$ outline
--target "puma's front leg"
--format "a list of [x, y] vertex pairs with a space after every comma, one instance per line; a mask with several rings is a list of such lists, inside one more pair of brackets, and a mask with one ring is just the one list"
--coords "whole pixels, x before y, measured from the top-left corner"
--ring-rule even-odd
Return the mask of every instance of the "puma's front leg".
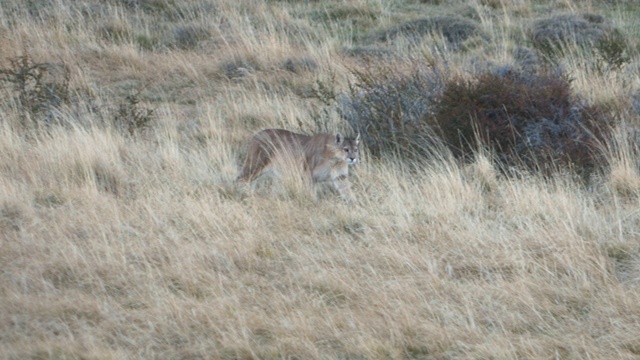
[[354, 202], [355, 198], [352, 192], [351, 187], [350, 181], [346, 175], [342, 175], [333, 179], [333, 185], [336, 190], [341, 196], [345, 200], [349, 202]]

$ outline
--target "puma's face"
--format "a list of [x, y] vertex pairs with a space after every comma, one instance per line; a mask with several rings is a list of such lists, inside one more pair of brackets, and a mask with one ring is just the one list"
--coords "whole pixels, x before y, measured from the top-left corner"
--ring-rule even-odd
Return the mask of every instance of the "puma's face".
[[347, 146], [343, 146], [343, 151], [345, 152], [346, 158], [348, 164], [355, 164], [357, 163], [359, 159], [358, 148], [357, 143], [353, 144], [353, 143]]
[[356, 164], [359, 160], [359, 149], [360, 133], [354, 138], [345, 138], [338, 134], [336, 138], [337, 142], [342, 150], [342, 154], [346, 162], [351, 165]]

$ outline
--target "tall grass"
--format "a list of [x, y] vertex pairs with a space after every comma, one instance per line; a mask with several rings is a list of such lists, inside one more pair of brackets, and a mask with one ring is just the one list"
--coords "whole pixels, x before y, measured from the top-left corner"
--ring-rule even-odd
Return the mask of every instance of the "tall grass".
[[[533, 48], [526, 35], [534, 21], [554, 12], [620, 14], [617, 5], [520, 1], [395, 2], [392, 6], [379, 1], [279, 2], [252, 0], [229, 2], [118, 1], [52, 2], [0, 0], [0, 70], [12, 66], [6, 59], [28, 55], [38, 64], [63, 64], [69, 69], [68, 100], [50, 105], [59, 121], [49, 123], [43, 113], [26, 111], [12, 82], [0, 81], [0, 359], [37, 358], [210, 358], [215, 359], [346, 358], [636, 358], [640, 353], [640, 231], [637, 137], [638, 116], [630, 106], [638, 72], [636, 23], [623, 15], [614, 19], [630, 40], [629, 61], [620, 69], [594, 69], [597, 55], [576, 51], [555, 60], [573, 77], [572, 91], [591, 104], [607, 105], [616, 125], [610, 140], [603, 144], [604, 164], [587, 183], [567, 172], [548, 174], [504, 170], [493, 148], [477, 152], [463, 163], [441, 150], [430, 152], [432, 158], [406, 160], [400, 152], [381, 152], [352, 170], [356, 204], [345, 204], [335, 192], [299, 187], [242, 193], [232, 185], [253, 132], [270, 126], [310, 133], [320, 128], [342, 132], [350, 128], [338, 109], [317, 100], [319, 81], [343, 97], [366, 70], [434, 65], [471, 80], [475, 71], [516, 64], [516, 48]], [[455, 48], [430, 46], [441, 34], [425, 34], [421, 43], [400, 36], [393, 42], [379, 42], [378, 35], [423, 14], [467, 16], [487, 37], [467, 40]], [[149, 114], [145, 126], [130, 132], [120, 129], [116, 115], [132, 93], [137, 95], [133, 114]], [[315, 63], [292, 72], [285, 62], [304, 58]], [[23, 126], [24, 114], [39, 127]], [[378, 58], [379, 49], [392, 56]], [[359, 56], [345, 50], [360, 48]]]

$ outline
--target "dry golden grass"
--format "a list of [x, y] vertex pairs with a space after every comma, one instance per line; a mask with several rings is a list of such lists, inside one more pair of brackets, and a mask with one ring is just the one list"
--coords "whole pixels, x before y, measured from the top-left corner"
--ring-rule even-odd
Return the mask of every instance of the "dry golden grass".
[[[317, 117], [318, 103], [306, 97], [319, 79], [332, 79], [340, 90], [352, 79], [348, 69], [365, 65], [343, 51], [369, 41], [368, 35], [423, 14], [472, 13], [493, 39], [484, 45], [469, 41], [465, 49], [456, 51], [400, 42], [389, 46], [397, 56], [388, 61], [447, 61], [453, 72], [462, 72], [476, 62], [509, 62], [530, 21], [551, 11], [622, 13], [624, 6], [526, 1], [455, 1], [448, 5], [433, 2], [333, 1], [106, 1], [62, 2], [0, 0], [0, 59], [28, 54], [35, 62], [63, 63], [70, 69], [70, 88], [96, 108], [69, 105], [61, 110], [60, 124], [37, 129], [22, 126], [21, 110], [10, 87], [3, 83], [0, 117], [0, 359], [72, 359], [181, 358], [261, 359], [636, 358], [640, 357], [640, 187], [637, 161], [623, 136], [610, 152], [611, 170], [587, 186], [562, 175], [549, 178], [527, 175], [505, 178], [496, 168], [490, 154], [479, 154], [475, 162], [463, 165], [446, 158], [418, 166], [395, 158], [368, 159], [353, 172], [355, 204], [347, 205], [333, 192], [320, 189], [316, 199], [299, 186], [240, 194], [232, 184], [252, 132], [270, 126], [310, 132], [322, 127], [343, 132], [349, 128], [333, 111]], [[591, 101], [611, 102], [626, 89], [637, 89], [638, 60], [633, 58], [622, 77], [593, 73], [575, 61], [567, 63], [576, 79], [576, 90]], [[139, 93], [143, 107], [155, 110], [151, 126], [131, 136], [110, 122], [117, 104], [131, 93]], [[626, 29], [638, 29], [633, 17], [617, 15], [614, 20]]]

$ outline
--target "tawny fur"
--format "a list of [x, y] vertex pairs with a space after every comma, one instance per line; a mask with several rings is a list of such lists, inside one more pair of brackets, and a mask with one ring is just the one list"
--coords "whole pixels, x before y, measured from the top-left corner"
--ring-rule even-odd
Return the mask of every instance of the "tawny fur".
[[354, 138], [346, 138], [339, 134], [319, 134], [311, 136], [280, 129], [267, 129], [256, 133], [250, 142], [244, 165], [235, 181], [249, 183], [261, 176], [265, 172], [270, 171], [277, 157], [287, 157], [300, 163], [302, 170], [308, 173], [314, 183], [331, 181], [335, 189], [340, 193], [342, 197], [350, 201], [354, 199], [348, 178], [349, 165], [359, 162], [358, 146], [359, 142], [359, 135]]

